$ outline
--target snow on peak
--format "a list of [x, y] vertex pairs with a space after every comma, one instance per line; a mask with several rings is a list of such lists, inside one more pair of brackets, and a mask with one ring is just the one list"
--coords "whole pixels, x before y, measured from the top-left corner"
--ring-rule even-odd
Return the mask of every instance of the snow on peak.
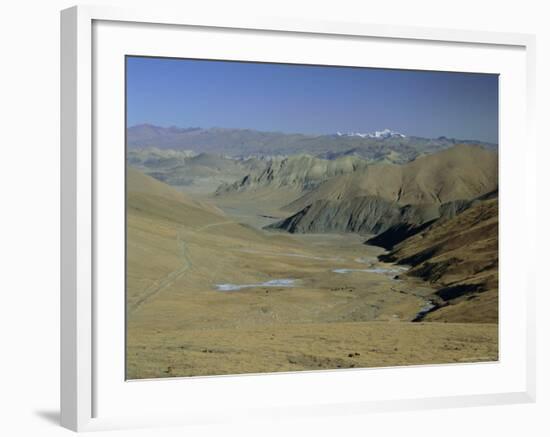
[[381, 139], [390, 138], [405, 138], [406, 135], [386, 128], [382, 130], [369, 133], [351, 132], [347, 133], [337, 132], [336, 135], [339, 136], [353, 137], [368, 138], [377, 138]]
[[368, 134], [376, 138], [384, 138], [397, 137], [404, 138], [405, 136], [406, 135], [400, 133], [386, 128], [385, 130], [379, 131], [374, 132], [374, 134]]

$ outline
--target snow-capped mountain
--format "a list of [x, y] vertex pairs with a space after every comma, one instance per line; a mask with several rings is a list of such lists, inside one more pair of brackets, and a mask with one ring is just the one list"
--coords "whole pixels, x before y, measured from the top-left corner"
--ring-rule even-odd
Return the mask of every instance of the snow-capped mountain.
[[[347, 133], [335, 133], [323, 135], [258, 131], [250, 129], [210, 128], [166, 128], [150, 125], [138, 125], [127, 128], [127, 148], [134, 150], [155, 147], [164, 151], [170, 149], [179, 153], [176, 158], [189, 159], [180, 154], [191, 154], [185, 150], [191, 150], [198, 154], [205, 153], [228, 156], [239, 159], [248, 157], [261, 158], [267, 161], [274, 157], [307, 154], [325, 159], [335, 160], [343, 156], [360, 156], [372, 162], [381, 161], [399, 163], [407, 162], [421, 155], [430, 154], [460, 144], [478, 144], [490, 150], [497, 150], [497, 145], [476, 140], [458, 139], [448, 137], [428, 138], [411, 135], [407, 136], [389, 129], [368, 133], [357, 132]], [[158, 160], [164, 158], [157, 152]], [[147, 158], [140, 156], [140, 161]]]
[[363, 133], [355, 132], [345, 133], [337, 132], [337, 136], [355, 137], [368, 138], [377, 138], [381, 139], [390, 138], [406, 138], [406, 135], [386, 128], [382, 130], [369, 133]]

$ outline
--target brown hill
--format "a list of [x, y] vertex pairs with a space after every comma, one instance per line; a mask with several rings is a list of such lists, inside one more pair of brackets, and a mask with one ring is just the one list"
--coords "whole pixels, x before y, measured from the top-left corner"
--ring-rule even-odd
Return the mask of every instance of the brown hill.
[[176, 202], [176, 204], [181, 204], [201, 209], [207, 212], [218, 214], [223, 214], [220, 209], [208, 203], [199, 201], [192, 198], [188, 195], [179, 191], [160, 181], [130, 166], [127, 166], [126, 175], [126, 188], [128, 196], [127, 199], [130, 200], [139, 195], [150, 197], [163, 198], [167, 200]]
[[458, 145], [449, 149], [419, 158], [403, 165], [385, 164], [370, 165], [365, 171], [359, 171], [331, 178], [312, 191], [288, 205], [289, 210], [298, 211], [318, 200], [347, 200], [363, 196], [374, 196], [403, 205], [410, 204], [440, 204], [457, 200], [474, 198], [497, 189], [498, 185], [498, 155], [479, 146], [465, 145]]
[[139, 194], [162, 197], [174, 201], [189, 205], [197, 206], [197, 203], [187, 195], [180, 192], [153, 178], [132, 167], [128, 166], [126, 176], [126, 187], [128, 193]]
[[[424, 216], [425, 220], [403, 220], [391, 226], [382, 232], [378, 233], [375, 237], [369, 239], [365, 244], [377, 246], [390, 250], [397, 244], [406, 239], [422, 231], [432, 224], [437, 220], [440, 224], [444, 221], [452, 218], [469, 208], [484, 200], [498, 197], [498, 191], [493, 191], [475, 199], [469, 200], [459, 200], [445, 203], [437, 207], [437, 212], [433, 214], [432, 218]], [[403, 208], [409, 208], [414, 211], [415, 206], [407, 206]], [[432, 212], [434, 206], [432, 204]]]
[[331, 160], [317, 158], [309, 155], [296, 155], [288, 157], [273, 157], [265, 167], [251, 173], [235, 183], [221, 186], [217, 191], [218, 195], [269, 188], [274, 189], [289, 188], [301, 192], [313, 189], [323, 182], [330, 178], [367, 169], [367, 160], [354, 156], [346, 156]]
[[498, 319], [498, 198], [491, 198], [477, 203], [451, 219], [438, 221], [419, 233], [399, 243], [389, 254], [381, 256], [381, 260], [414, 266], [406, 275], [422, 278], [438, 288], [433, 297], [438, 307], [435, 311], [428, 313], [424, 319], [428, 321], [495, 323]]
[[254, 158], [246, 159], [235, 159], [221, 155], [203, 153], [199, 154], [192, 154], [192, 152], [182, 152], [171, 150], [161, 150], [153, 148], [130, 150], [128, 154], [128, 163], [133, 167], [165, 183], [195, 194], [200, 193], [207, 194], [212, 193], [221, 185], [240, 180], [246, 175], [265, 167], [266, 161]]
[[438, 205], [411, 205], [401, 206], [397, 202], [391, 201], [375, 196], [361, 196], [350, 199], [338, 200], [317, 200], [292, 216], [269, 225], [265, 229], [274, 229], [285, 230], [292, 233], [311, 233], [350, 232], [366, 234], [377, 234], [383, 232], [392, 227], [399, 226], [406, 222], [409, 226], [418, 227], [427, 222], [437, 219], [440, 215]]
[[[195, 235], [196, 229], [208, 227], [212, 224], [222, 223], [225, 229], [230, 229], [237, 235], [245, 234], [249, 238], [254, 237], [254, 233], [235, 223], [221, 213], [217, 208], [195, 200], [171, 187], [129, 166], [127, 170], [126, 202], [127, 224], [127, 300], [130, 310], [138, 306], [161, 288], [164, 280], [172, 281], [171, 272], [177, 272], [186, 268], [187, 257], [182, 248], [182, 239], [189, 234]], [[204, 245], [204, 233], [198, 233], [198, 245]]]
[[[422, 157], [404, 165], [372, 165], [363, 170], [330, 178], [319, 186], [286, 206], [294, 214], [269, 226], [270, 229], [280, 229], [292, 232], [343, 232], [380, 233], [393, 228], [393, 233], [404, 237], [412, 235], [427, 223], [443, 216], [452, 217], [467, 207], [471, 200], [495, 191], [498, 186], [498, 155], [479, 147], [462, 145], [431, 155]], [[388, 241], [374, 243], [387, 248]]]

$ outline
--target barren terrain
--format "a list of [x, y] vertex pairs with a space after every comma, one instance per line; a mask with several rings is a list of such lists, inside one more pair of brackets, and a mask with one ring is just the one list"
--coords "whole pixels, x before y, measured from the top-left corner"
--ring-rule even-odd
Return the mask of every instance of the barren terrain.
[[127, 201], [127, 379], [328, 369], [438, 363], [489, 361], [498, 359], [497, 326], [492, 319], [481, 323], [448, 323], [444, 320], [418, 323], [411, 322], [430, 307], [434, 289], [433, 284], [405, 274], [408, 267], [379, 261], [384, 249], [363, 244], [369, 236], [355, 233], [292, 234], [261, 229], [286, 215], [281, 209], [297, 193], [280, 189], [271, 199], [263, 194], [243, 196], [203, 196], [186, 194], [129, 167]]

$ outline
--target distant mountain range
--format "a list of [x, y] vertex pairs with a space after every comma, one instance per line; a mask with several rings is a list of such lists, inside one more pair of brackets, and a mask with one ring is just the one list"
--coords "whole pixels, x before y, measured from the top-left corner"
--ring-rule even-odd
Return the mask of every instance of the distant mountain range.
[[445, 137], [433, 138], [425, 138], [407, 135], [387, 129], [370, 133], [339, 133], [328, 135], [291, 134], [276, 132], [265, 132], [247, 129], [210, 128], [206, 129], [195, 127], [186, 128], [174, 127], [161, 127], [148, 124], [141, 124], [127, 128], [127, 145], [129, 149], [134, 149], [151, 147], [199, 153], [210, 153], [226, 155], [237, 158], [283, 156], [306, 154], [330, 160], [345, 156], [357, 156], [372, 162], [404, 163], [412, 160], [421, 155], [429, 154], [452, 147], [456, 144], [476, 144], [492, 150], [497, 148], [496, 144], [473, 140], [455, 139]]

